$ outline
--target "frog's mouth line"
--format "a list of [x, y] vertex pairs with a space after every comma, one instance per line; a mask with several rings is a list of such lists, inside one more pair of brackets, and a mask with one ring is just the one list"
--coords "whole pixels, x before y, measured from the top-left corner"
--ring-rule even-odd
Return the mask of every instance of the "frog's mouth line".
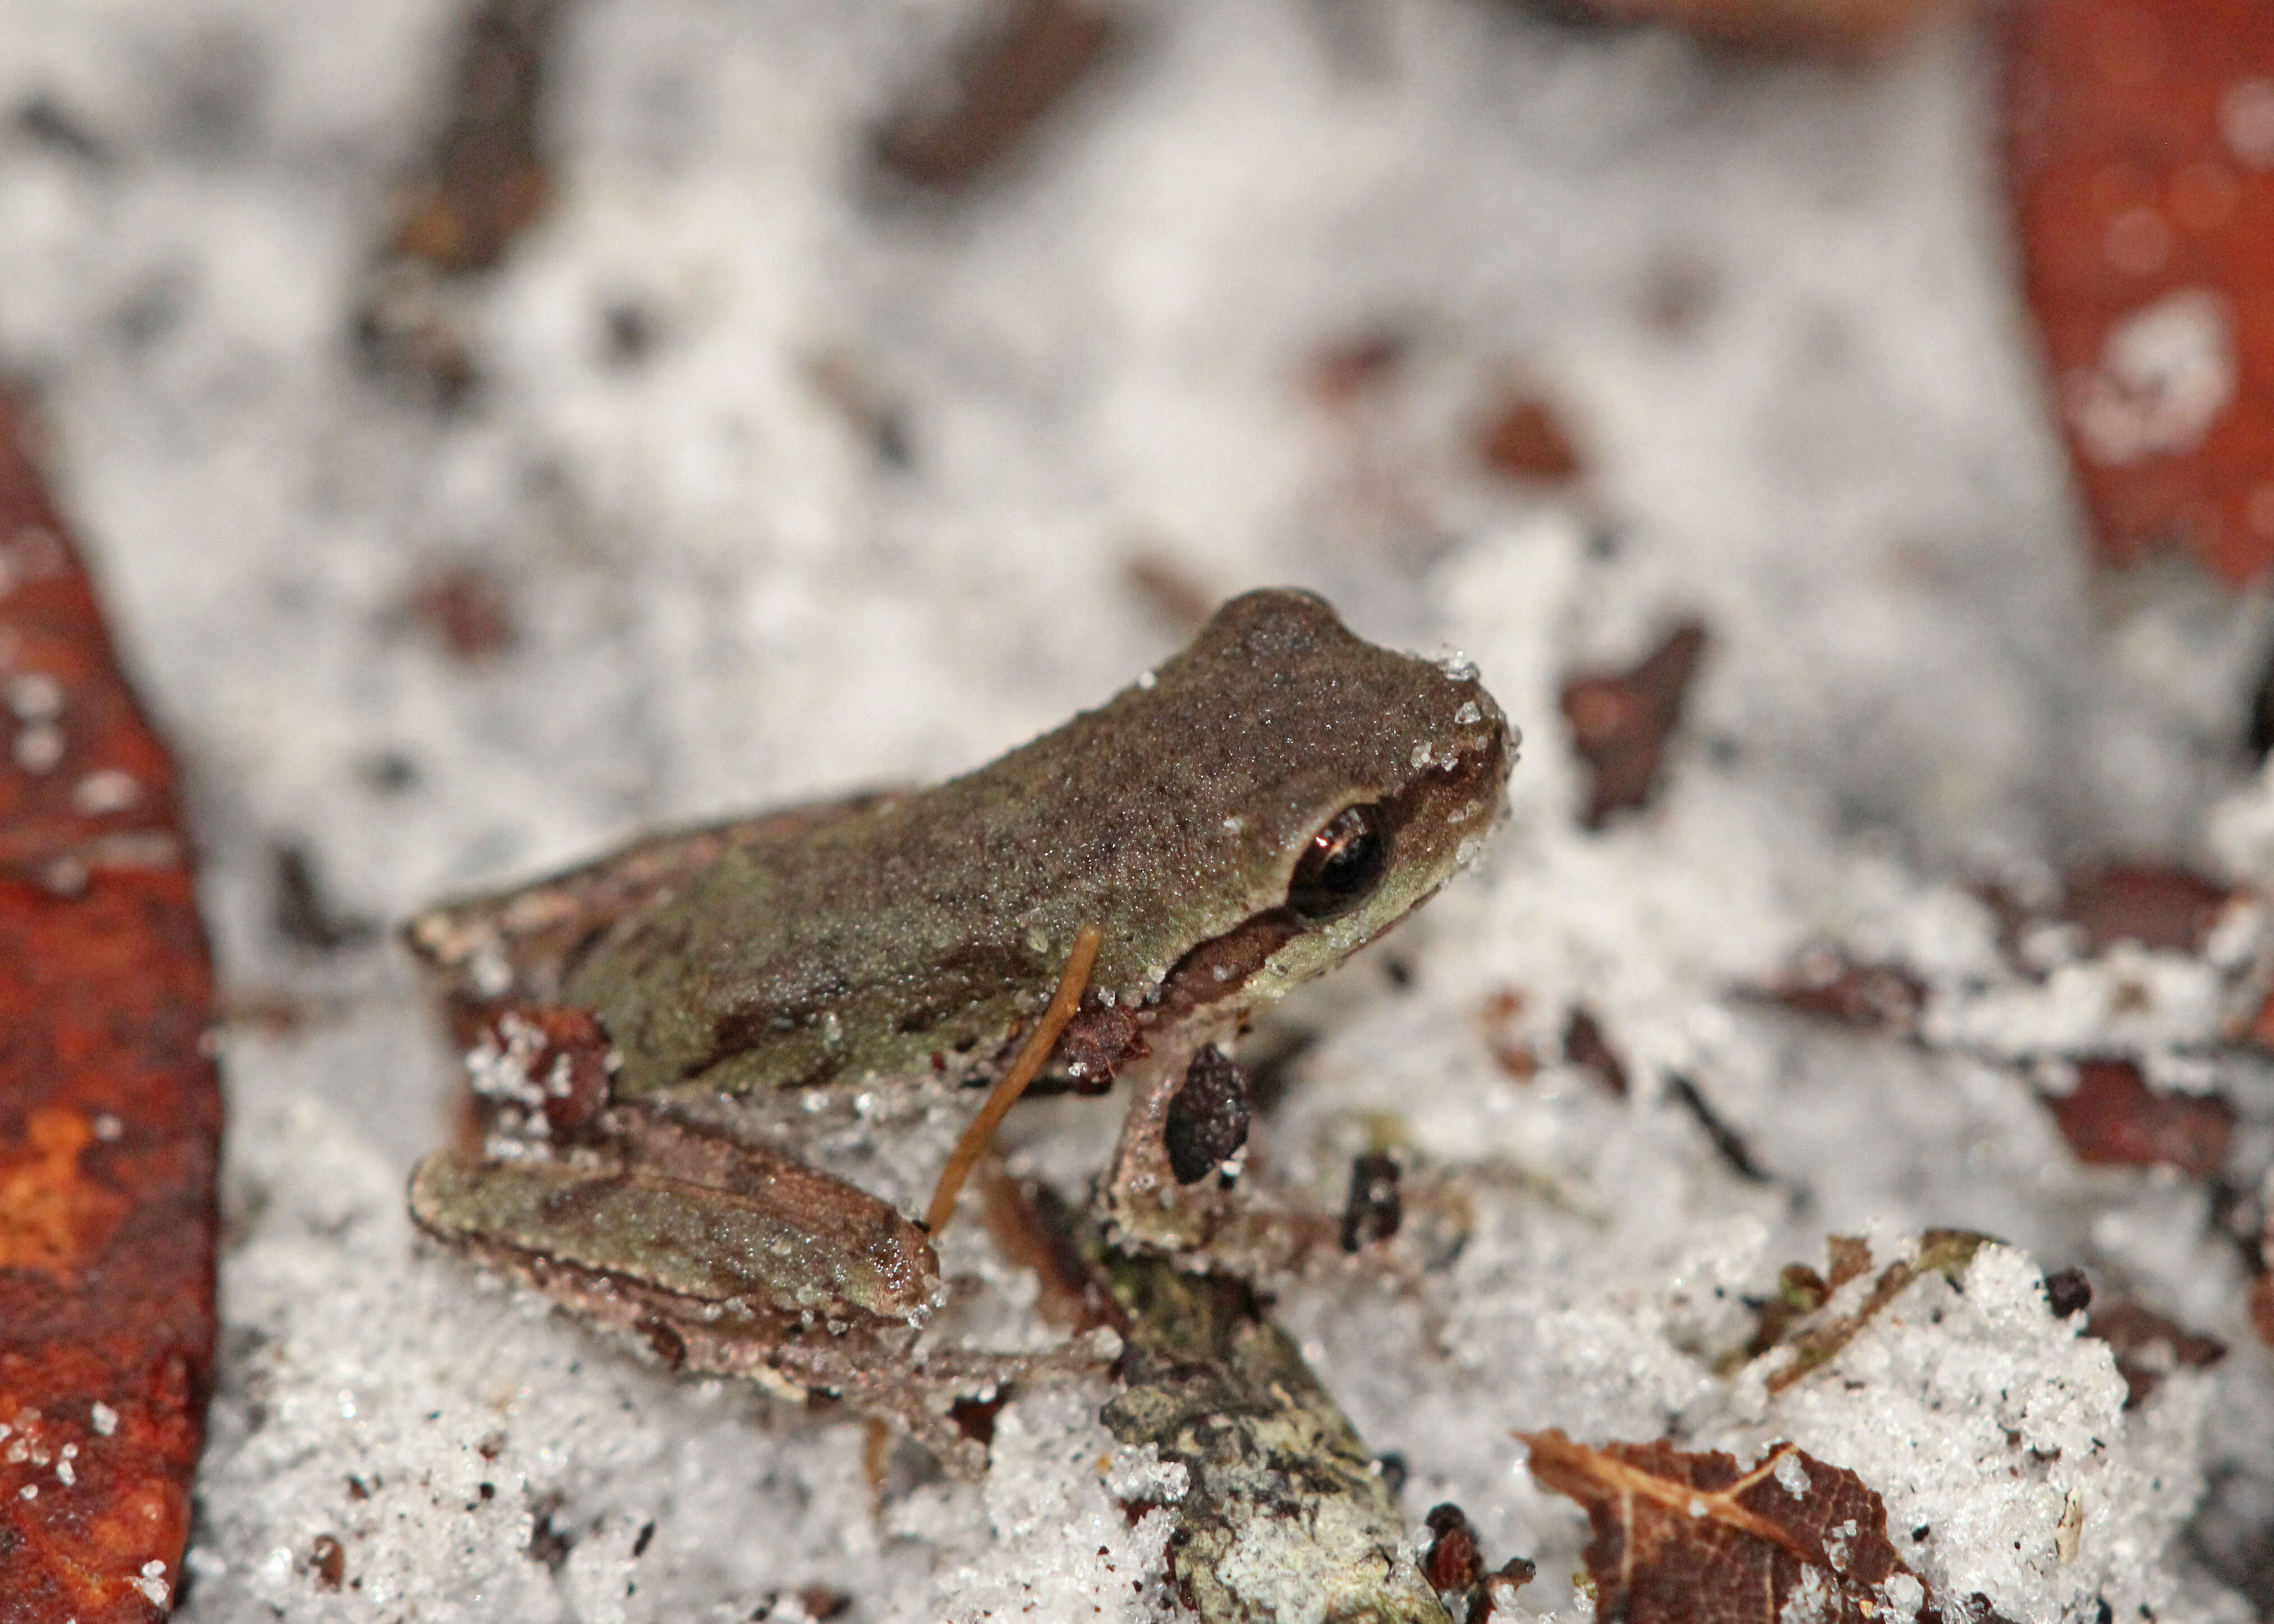
[[[1284, 904], [1258, 913], [1226, 932], [1188, 951], [1164, 978], [1158, 998], [1141, 1015], [1145, 1026], [1178, 1021], [1210, 1004], [1233, 998], [1288, 943], [1329, 921], [1306, 921], [1293, 906]], [[1442, 831], [1447, 827], [1442, 811], [1478, 801], [1489, 783], [1507, 777], [1507, 753], [1504, 748], [1463, 756], [1453, 771], [1434, 772], [1411, 779], [1396, 793], [1372, 804], [1381, 812], [1384, 836], [1391, 844], [1389, 869], [1419, 858], [1426, 866], [1443, 869], [1435, 881], [1411, 896], [1393, 917], [1382, 921], [1372, 934], [1377, 936], [1412, 912], [1449, 877], [1454, 865], [1434, 840], [1417, 853], [1410, 845], [1412, 831], [1432, 808], [1441, 814], [1425, 825]]]

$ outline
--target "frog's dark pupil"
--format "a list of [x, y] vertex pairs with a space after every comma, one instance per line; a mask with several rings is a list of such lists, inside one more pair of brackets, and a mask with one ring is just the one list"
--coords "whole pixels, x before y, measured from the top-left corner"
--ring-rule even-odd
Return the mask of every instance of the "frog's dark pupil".
[[1377, 804], [1359, 804], [1342, 809], [1316, 832], [1295, 868], [1286, 902], [1303, 919], [1316, 923], [1335, 918], [1361, 904], [1378, 885], [1389, 866], [1390, 838], [1387, 822]]

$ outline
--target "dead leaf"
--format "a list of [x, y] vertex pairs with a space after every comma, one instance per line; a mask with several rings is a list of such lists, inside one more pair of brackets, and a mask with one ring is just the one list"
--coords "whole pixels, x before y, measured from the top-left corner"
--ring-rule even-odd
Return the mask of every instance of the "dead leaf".
[[886, 116], [874, 139], [874, 160], [880, 169], [905, 182], [941, 192], [965, 189], [1006, 157], [1097, 64], [1124, 30], [1116, 12], [1085, 0], [1010, 0], [991, 28], [966, 41], [954, 62], [944, 65]]
[[2203, 1369], [2220, 1362], [2228, 1350], [2218, 1338], [2187, 1331], [2173, 1321], [2135, 1303], [2118, 1303], [2090, 1313], [2085, 1333], [2108, 1342], [2127, 1387], [2127, 1409], [2137, 1408], [2154, 1390], [2166, 1374], [2177, 1368]]
[[2232, 896], [2226, 888], [2193, 872], [2172, 867], [2115, 865], [2070, 876], [2066, 883], [2061, 915], [2082, 931], [2087, 951], [2097, 955], [2123, 940], [2150, 950], [2194, 954], [2202, 951]]
[[463, 14], [448, 88], [437, 129], [419, 162], [397, 189], [391, 226], [356, 318], [357, 338], [373, 369], [416, 382], [440, 404], [455, 403], [473, 386], [478, 371], [468, 336], [468, 312], [446, 285], [493, 269], [516, 237], [540, 218], [552, 196], [552, 175], [540, 144], [546, 94], [562, 0], [475, 0]]
[[200, 1049], [211, 1014], [211, 974], [166, 754], [118, 671], [92, 587], [26, 455], [18, 409], [0, 395], [0, 1414], [10, 1447], [0, 1465], [0, 1614], [9, 1619], [142, 1624], [162, 1614], [179, 1576], [214, 1350], [215, 1199], [221, 1102], [215, 1067]]
[[1569, 681], [1562, 692], [1562, 709], [1571, 731], [1574, 749], [1592, 773], [1583, 825], [1591, 830], [1601, 829], [1613, 812], [1645, 806], [1656, 783], [1668, 737], [1673, 730], [1706, 646], [1706, 632], [1700, 622], [1683, 622], [1638, 665], [1624, 672], [1585, 673]]
[[465, 665], [480, 665], [512, 649], [518, 636], [512, 602], [504, 583], [493, 573], [470, 561], [444, 563], [425, 572], [412, 587], [404, 606], [407, 619], [430, 635], [452, 658]]
[[1916, 1034], [1929, 990], [1919, 978], [1898, 966], [1858, 961], [1831, 947], [1803, 953], [1784, 978], [1767, 989], [1766, 997], [1789, 1010], [1856, 1028], [1888, 1030], [1905, 1036]]
[[2080, 1160], [2089, 1164], [2169, 1165], [2198, 1177], [2217, 1172], [2225, 1162], [2234, 1119], [2233, 1109], [2221, 1097], [2151, 1091], [2139, 1066], [2129, 1060], [2097, 1059], [2080, 1062], [2075, 1088], [2047, 1100], [2063, 1135]]
[[1584, 1006], [1573, 1006], [1562, 1040], [1566, 1063], [1593, 1073], [1608, 1093], [1623, 1098], [1629, 1090], [1625, 1067], [1616, 1050], [1612, 1047], [1592, 1012]]
[[1512, 479], [1550, 485], [1573, 481], [1585, 471], [1585, 464], [1570, 434], [1547, 398], [1519, 392], [1495, 405], [1479, 432], [1478, 451], [1486, 465], [1495, 472]]
[[1928, 1588], [1903, 1563], [1886, 1537], [1885, 1504], [1859, 1477], [1784, 1442], [1748, 1470], [1726, 1453], [1683, 1453], [1663, 1442], [1583, 1447], [1553, 1430], [1517, 1436], [1528, 1446], [1534, 1477], [1585, 1507], [1594, 1535], [1584, 1555], [1597, 1590], [1596, 1617], [1636, 1624], [1777, 1624], [1788, 1613], [1826, 1624], [1878, 1624], [1886, 1611], [1899, 1620], [1911, 1608], [1897, 1598], [1909, 1591], [1922, 1624], [1940, 1619]]
[[2127, 565], [2162, 547], [2183, 548], [2233, 584], [2263, 574], [2274, 555], [2274, 353], [2263, 340], [2274, 319], [2274, 34], [2258, 0], [2038, 0], [2011, 8], [2007, 165], [2028, 295], [2050, 371], [2050, 389], [2105, 562]]

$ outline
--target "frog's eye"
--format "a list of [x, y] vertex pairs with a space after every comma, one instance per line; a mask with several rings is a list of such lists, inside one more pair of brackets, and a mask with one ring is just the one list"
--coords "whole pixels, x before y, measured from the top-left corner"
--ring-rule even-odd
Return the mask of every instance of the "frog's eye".
[[1337, 917], [1362, 904], [1378, 886], [1389, 867], [1391, 838], [1388, 822], [1379, 804], [1365, 803], [1344, 808], [1315, 832], [1294, 868], [1286, 904], [1307, 922], [1319, 923]]

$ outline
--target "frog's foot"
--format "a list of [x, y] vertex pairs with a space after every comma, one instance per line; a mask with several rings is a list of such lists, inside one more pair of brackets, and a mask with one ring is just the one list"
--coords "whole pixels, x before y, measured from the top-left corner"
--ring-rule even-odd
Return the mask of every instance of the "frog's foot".
[[425, 1159], [412, 1176], [410, 1206], [419, 1226], [443, 1242], [523, 1278], [584, 1319], [640, 1339], [668, 1366], [753, 1380], [783, 1397], [829, 1395], [901, 1427], [960, 1477], [978, 1476], [987, 1457], [968, 1422], [1010, 1384], [1103, 1371], [1115, 1350], [1084, 1341], [1033, 1355], [922, 1349], [917, 1335], [938, 1293], [937, 1260], [925, 1235], [886, 1202], [779, 1154], [662, 1122], [648, 1122], [636, 1139], [614, 1140], [566, 1159], [444, 1152]]
[[1016, 1387], [1103, 1377], [1111, 1372], [1122, 1347], [1118, 1337], [1092, 1334], [1053, 1349], [1021, 1354], [920, 1347], [883, 1360], [855, 1350], [807, 1345], [764, 1350], [735, 1345], [687, 1344], [687, 1368], [751, 1379], [782, 1397], [826, 1396], [839, 1400], [858, 1413], [890, 1425], [932, 1454], [952, 1476], [975, 1482], [985, 1474], [993, 1416]]
[[1360, 1157], [1353, 1166], [1349, 1198], [1340, 1213], [1321, 1206], [1307, 1192], [1275, 1183], [1246, 1168], [1247, 1088], [1236, 1066], [1209, 1045], [1142, 1072], [1110, 1169], [1096, 1194], [1093, 1212], [1115, 1243], [1126, 1250], [1177, 1256], [1189, 1268], [1232, 1274], [1262, 1283], [1299, 1275], [1318, 1280], [1387, 1281], [1409, 1295], [1423, 1296], [1425, 1278], [1449, 1267], [1475, 1225], [1475, 1213], [1462, 1175], [1442, 1168], [1404, 1177], [1401, 1160], [1384, 1154]]
[[1240, 1185], [1250, 1110], [1246, 1077], [1212, 1043], [1163, 1053], [1133, 1073], [1136, 1091], [1108, 1171], [1096, 1193], [1096, 1214], [1116, 1244], [1130, 1250], [1182, 1256], [1191, 1264], [1254, 1277], [1292, 1267], [1326, 1230], [1300, 1213], [1255, 1210]]

